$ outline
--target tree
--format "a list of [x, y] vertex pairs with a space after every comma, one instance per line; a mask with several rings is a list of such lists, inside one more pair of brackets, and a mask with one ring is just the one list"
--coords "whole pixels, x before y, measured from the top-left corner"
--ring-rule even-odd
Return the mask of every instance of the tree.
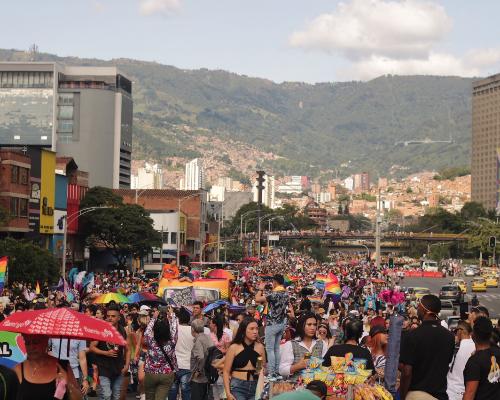
[[241, 243], [231, 242], [227, 242], [223, 245], [225, 246], [225, 250], [221, 250], [221, 254], [224, 254], [227, 261], [233, 262], [237, 262], [241, 260], [243, 257], [243, 249]]
[[345, 204], [344, 209], [344, 213], [345, 215], [349, 215], [349, 205], [347, 204]]
[[468, 232], [469, 236], [468, 247], [473, 250], [478, 251], [482, 251], [483, 253], [492, 254], [493, 250], [489, 245], [489, 238], [493, 236], [500, 240], [500, 226], [492, 222], [483, 220], [474, 223]]
[[89, 246], [96, 248], [103, 246], [109, 250], [115, 258], [120, 268], [125, 268], [128, 257], [143, 257], [151, 251], [153, 246], [161, 246], [161, 235], [153, 227], [153, 221], [144, 208], [138, 205], [124, 205], [121, 198], [108, 189], [102, 188], [92, 188], [82, 202], [82, 208], [107, 205], [109, 208], [94, 211], [82, 216], [82, 232]]
[[406, 193], [409, 194], [413, 193], [413, 191], [411, 187], [409, 187], [406, 189]]
[[466, 202], [462, 208], [460, 214], [464, 220], [469, 221], [474, 221], [481, 217], [487, 217], [487, 212], [482, 204], [477, 202], [472, 201], [470, 202]]
[[9, 237], [0, 241], [0, 254], [9, 257], [8, 270], [8, 278], [10, 282], [18, 281], [35, 283], [36, 280], [42, 284], [46, 281], [53, 283], [57, 281], [59, 276], [60, 266], [58, 262], [50, 252], [37, 246], [30, 242], [21, 241]]
[[342, 205], [340, 202], [338, 206], [338, 212], [337, 210], [338, 215], [342, 215], [343, 214], [343, 210]]

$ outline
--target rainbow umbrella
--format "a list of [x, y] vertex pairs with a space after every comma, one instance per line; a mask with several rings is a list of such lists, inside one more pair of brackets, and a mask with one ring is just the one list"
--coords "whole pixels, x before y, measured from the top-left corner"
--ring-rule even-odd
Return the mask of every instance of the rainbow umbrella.
[[16, 365], [26, 360], [27, 356], [24, 340], [21, 334], [14, 332], [0, 331], [0, 365], [10, 368], [12, 368]]
[[120, 293], [107, 293], [101, 295], [97, 297], [94, 301], [95, 304], [106, 304], [112, 301], [116, 303], [130, 303], [130, 300], [124, 295]]

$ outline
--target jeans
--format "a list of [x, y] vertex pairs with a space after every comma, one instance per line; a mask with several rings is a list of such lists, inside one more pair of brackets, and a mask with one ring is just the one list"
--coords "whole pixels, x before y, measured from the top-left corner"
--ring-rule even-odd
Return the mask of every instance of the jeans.
[[121, 388], [123, 381], [124, 377], [121, 375], [119, 375], [111, 378], [103, 376], [99, 376], [99, 380], [100, 382], [97, 388], [97, 394], [99, 400], [119, 400], [121, 393]]
[[242, 380], [234, 378], [231, 378], [230, 385], [231, 394], [235, 397], [236, 400], [254, 400], [257, 386], [257, 380], [250, 381]]
[[280, 358], [280, 343], [284, 330], [285, 325], [284, 322], [281, 323], [270, 325], [265, 326], [265, 348], [267, 353], [268, 369], [267, 374], [270, 375], [277, 374], [279, 370]]
[[145, 395], [146, 400], [165, 400], [173, 383], [175, 375], [174, 372], [167, 374], [157, 374], [145, 373], [144, 385]]
[[168, 396], [168, 400], [176, 400], [178, 395], [179, 387], [181, 390], [181, 396], [182, 400], [191, 400], [191, 393], [190, 378], [191, 370], [187, 369], [179, 369], [175, 374], [174, 382], [170, 389]]

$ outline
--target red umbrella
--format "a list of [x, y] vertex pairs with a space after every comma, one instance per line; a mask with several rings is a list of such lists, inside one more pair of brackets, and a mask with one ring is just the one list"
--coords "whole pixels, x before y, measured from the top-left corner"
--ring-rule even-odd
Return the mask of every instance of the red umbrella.
[[256, 263], [260, 261], [261, 260], [257, 257], [246, 257], [242, 259], [242, 262], [254, 262]]
[[52, 337], [84, 339], [103, 341], [120, 345], [126, 345], [126, 342], [122, 335], [108, 322], [91, 317], [67, 308], [49, 308], [51, 309], [33, 310], [14, 313], [0, 323], [0, 331], [6, 331], [15, 332], [32, 335], [42, 335]]

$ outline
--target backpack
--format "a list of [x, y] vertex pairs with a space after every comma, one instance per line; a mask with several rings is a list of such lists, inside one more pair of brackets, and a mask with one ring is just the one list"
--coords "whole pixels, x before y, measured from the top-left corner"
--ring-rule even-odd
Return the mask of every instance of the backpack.
[[223, 356], [222, 352], [215, 346], [212, 346], [207, 349], [207, 354], [205, 360], [204, 369], [205, 375], [208, 380], [208, 384], [214, 384], [218, 380], [219, 376], [219, 372], [217, 368], [213, 367], [212, 363], [219, 359], [221, 359]]

